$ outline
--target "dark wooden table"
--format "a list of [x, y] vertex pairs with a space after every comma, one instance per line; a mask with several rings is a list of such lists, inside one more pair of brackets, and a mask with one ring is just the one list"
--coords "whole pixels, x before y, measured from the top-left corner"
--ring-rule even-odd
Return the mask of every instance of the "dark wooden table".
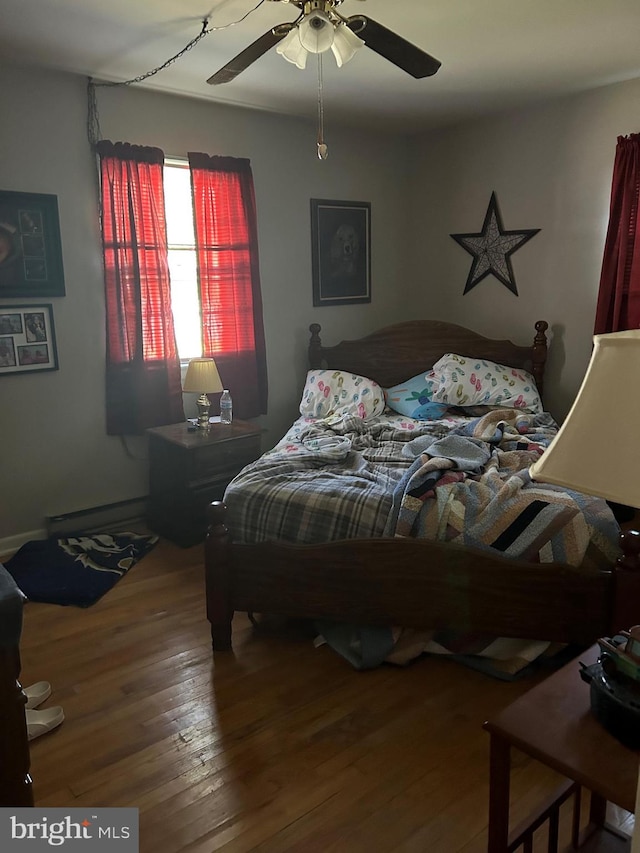
[[[559, 805], [570, 796], [574, 797], [573, 844], [587, 843], [589, 850], [629, 850], [628, 841], [614, 835], [604, 821], [608, 801], [634, 813], [639, 764], [639, 753], [625, 747], [600, 724], [590, 711], [590, 687], [581, 679], [579, 661], [589, 665], [597, 660], [599, 648], [595, 645], [529, 691], [483, 726], [491, 736], [488, 853], [506, 853], [523, 845], [526, 851], [533, 830], [548, 820], [551, 843], [548, 850], [553, 850], [553, 837], [557, 838]], [[510, 762], [512, 746], [561, 773], [567, 780], [555, 796], [514, 832], [509, 832]], [[580, 786], [591, 792], [588, 828], [579, 831], [579, 810]]]

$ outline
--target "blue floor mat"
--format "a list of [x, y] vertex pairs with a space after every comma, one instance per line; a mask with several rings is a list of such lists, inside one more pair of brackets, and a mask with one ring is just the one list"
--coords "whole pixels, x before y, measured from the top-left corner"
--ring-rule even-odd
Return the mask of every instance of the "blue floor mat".
[[152, 549], [158, 540], [157, 536], [124, 532], [111, 534], [99, 533], [28, 541], [4, 565], [29, 601], [88, 607], [97, 601], [107, 592], [146, 554]]

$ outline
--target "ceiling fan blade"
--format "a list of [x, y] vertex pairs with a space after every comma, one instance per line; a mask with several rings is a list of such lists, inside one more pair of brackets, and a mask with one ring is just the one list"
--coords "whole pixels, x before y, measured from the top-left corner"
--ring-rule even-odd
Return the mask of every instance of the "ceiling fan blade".
[[231, 81], [268, 51], [282, 40], [294, 25], [288, 23], [276, 26], [264, 34], [231, 60], [221, 69], [207, 79], [207, 83], [214, 85], [226, 83]]
[[417, 79], [434, 75], [441, 66], [441, 62], [377, 22], [363, 15], [357, 15], [347, 19], [347, 25], [368, 47], [412, 76]]

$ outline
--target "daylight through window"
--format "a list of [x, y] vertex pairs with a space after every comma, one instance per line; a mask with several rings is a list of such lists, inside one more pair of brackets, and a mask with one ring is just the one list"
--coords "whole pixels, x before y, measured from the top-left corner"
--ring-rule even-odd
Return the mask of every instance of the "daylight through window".
[[200, 326], [200, 308], [198, 294], [197, 259], [195, 240], [190, 172], [186, 161], [174, 160], [165, 160], [164, 171], [164, 185], [169, 268], [171, 281], [171, 298], [177, 347], [181, 361], [202, 356], [202, 342]]

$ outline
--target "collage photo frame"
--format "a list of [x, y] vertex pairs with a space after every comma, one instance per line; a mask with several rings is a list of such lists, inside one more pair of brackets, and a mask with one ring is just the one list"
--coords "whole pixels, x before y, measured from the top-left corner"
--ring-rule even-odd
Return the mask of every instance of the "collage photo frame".
[[18, 373], [28, 373], [57, 370], [58, 362], [52, 304], [31, 304], [29, 305], [0, 305], [0, 376], [10, 375]]

